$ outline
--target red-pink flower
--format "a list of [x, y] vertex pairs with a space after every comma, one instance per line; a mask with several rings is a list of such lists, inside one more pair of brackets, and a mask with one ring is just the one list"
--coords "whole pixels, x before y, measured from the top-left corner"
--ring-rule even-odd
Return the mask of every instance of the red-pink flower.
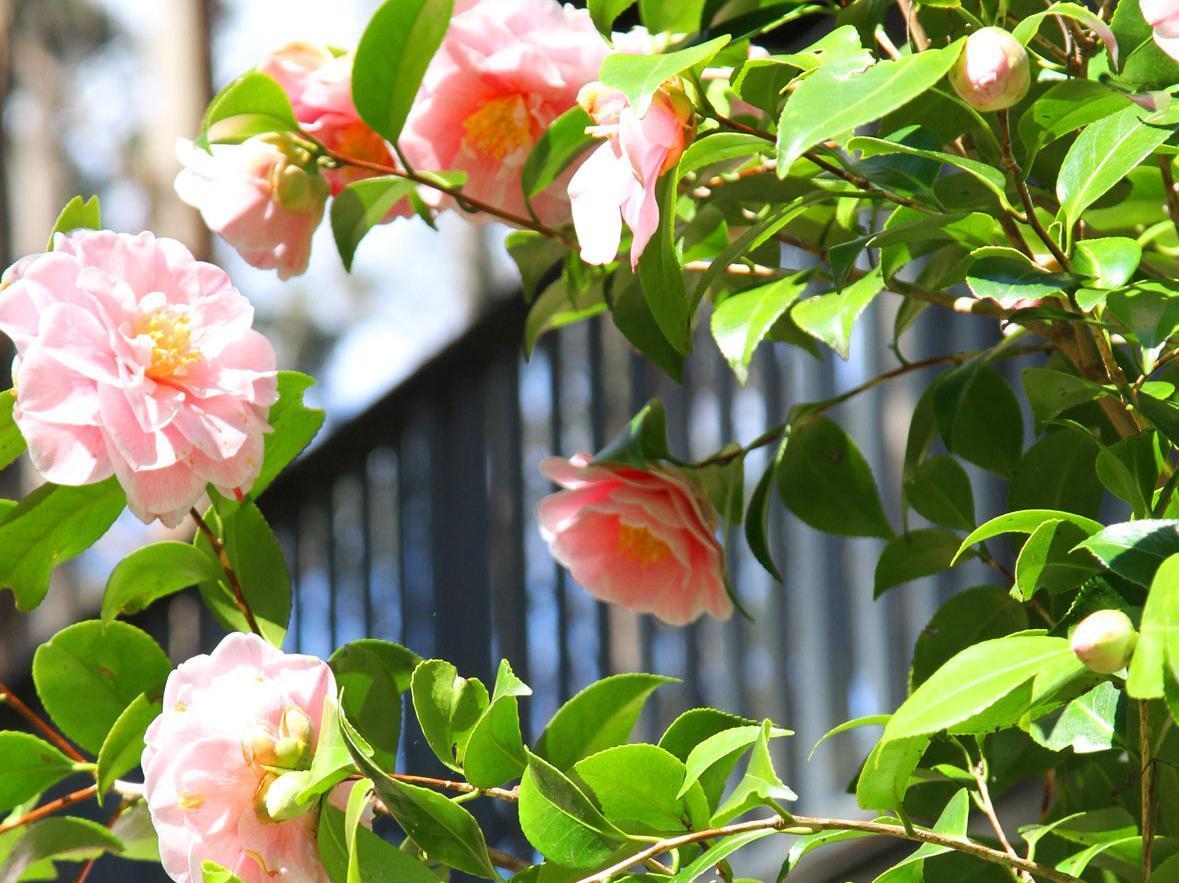
[[282, 798], [296, 791], [286, 784], [299, 778], [279, 775], [285, 770], [307, 770], [316, 743], [325, 701], [336, 698], [336, 685], [331, 670], [321, 659], [283, 653], [256, 636], [237, 633], [227, 636], [210, 655], [197, 656], [180, 665], [169, 677], [164, 691], [163, 710], [147, 730], [142, 758], [145, 796], [158, 837], [162, 865], [170, 877], [180, 883], [202, 883], [202, 861], [212, 861], [231, 871], [246, 883], [263, 883], [277, 878], [304, 883], [329, 883], [316, 848], [317, 806], [299, 807]]
[[619, 247], [623, 220], [632, 233], [631, 264], [633, 268], [660, 223], [656, 187], [659, 177], [675, 165], [694, 134], [694, 113], [685, 95], [672, 84], [656, 91], [645, 114], [640, 115], [621, 93], [595, 82], [583, 88], [578, 100], [597, 124], [591, 132], [605, 140], [573, 174], [568, 186], [574, 224], [584, 262], [601, 265], [614, 260]]
[[35, 467], [47, 480], [64, 485], [86, 485], [116, 475], [126, 492], [130, 509], [140, 518], [176, 526], [211, 482], [228, 494], [249, 489], [260, 469], [269, 407], [276, 399], [275, 353], [267, 339], [252, 329], [253, 309], [220, 268], [196, 260], [181, 243], [144, 233], [135, 236], [107, 231], [80, 231], [56, 237], [54, 251], [23, 260], [14, 268], [0, 297], [0, 330], [13, 339], [17, 352], [13, 368], [17, 398], [14, 414]]
[[[286, 93], [302, 129], [332, 150], [348, 158], [389, 166], [397, 165], [386, 142], [362, 120], [354, 105], [351, 95], [351, 75], [354, 53], [336, 55], [325, 47], [307, 43], [292, 43], [268, 55], [258, 66], [258, 70], [276, 80]], [[376, 171], [345, 165], [335, 169], [327, 169], [322, 172], [334, 196], [350, 183], [381, 173]], [[409, 202], [405, 199], [389, 217], [413, 214]]]
[[312, 236], [322, 218], [328, 191], [327, 182], [320, 176], [309, 151], [299, 141], [283, 132], [253, 137], [240, 144], [213, 144], [209, 153], [182, 139], [177, 144], [177, 156], [184, 167], [175, 180], [174, 187], [181, 200], [198, 209], [207, 226], [228, 241], [250, 265], [264, 269], [276, 269], [281, 280], [305, 272], [310, 257]]
[[[520, 216], [526, 213], [521, 184], [522, 167], [538, 138], [555, 118], [575, 105], [580, 87], [595, 79], [608, 48], [585, 12], [547, 0], [478, 0], [454, 15], [444, 42], [430, 65], [400, 141], [411, 161], [426, 169], [467, 171], [465, 193]], [[552, 224], [568, 220], [568, 202], [559, 183], [532, 200], [538, 216]]]
[[1154, 41], [1160, 49], [1174, 59], [1179, 60], [1179, 0], [1139, 0], [1141, 13], [1152, 29]]
[[599, 599], [639, 612], [649, 612], [668, 623], [678, 625], [689, 623], [705, 612], [719, 619], [729, 618], [733, 606], [725, 588], [723, 551], [716, 538], [717, 514], [698, 486], [680, 473], [659, 467], [646, 471], [618, 464], [591, 465], [588, 454], [579, 454], [568, 460], [550, 457], [541, 464], [542, 473], [564, 489], [541, 500], [537, 512], [541, 533], [557, 561], [569, 569], [573, 577]]

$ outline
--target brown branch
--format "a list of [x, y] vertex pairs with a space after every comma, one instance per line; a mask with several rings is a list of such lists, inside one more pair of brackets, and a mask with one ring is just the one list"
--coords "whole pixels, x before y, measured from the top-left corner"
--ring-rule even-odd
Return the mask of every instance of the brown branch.
[[1142, 860], [1144, 877], [1150, 877], [1152, 870], [1152, 851], [1154, 832], [1154, 811], [1155, 795], [1154, 762], [1150, 740], [1150, 727], [1149, 704], [1146, 699], [1138, 699], [1140, 739], [1140, 759], [1141, 779], [1140, 783], [1141, 801]]
[[923, 51], [929, 48], [931, 41], [917, 17], [914, 4], [908, 0], [897, 0], [897, 5], [903, 15], [910, 40], [918, 51]]
[[440, 779], [436, 778], [407, 774], [399, 774], [393, 773], [388, 776], [398, 781], [419, 786], [452, 791], [465, 794], [474, 794], [517, 803], [519, 795], [517, 788], [508, 789], [498, 788], [479, 788], [466, 782]]
[[219, 563], [225, 574], [233, 595], [236, 605], [245, 618], [249, 627], [254, 634], [262, 637], [262, 632], [247, 600], [235, 570], [229, 558], [224, 545], [195, 508], [190, 509], [190, 514], [217, 557]]
[[[978, 793], [976, 803], [990, 824], [1005, 852], [1012, 858], [1019, 858], [1009, 840], [998, 817], [987, 786], [987, 779], [988, 773], [985, 761], [980, 760], [978, 764], [972, 765], [972, 774], [976, 782]], [[1026, 869], [1018, 872], [1020, 878], [1027, 883], [1035, 883]]]
[[97, 791], [97, 785], [90, 785], [59, 798], [34, 809], [13, 821], [6, 824], [0, 824], [0, 834], [22, 827], [52, 815], [63, 809], [76, 805], [96, 795]]
[[529, 862], [516, 856], [491, 847], [487, 848], [488, 855], [494, 865], [501, 868], [517, 873], [527, 869], [532, 866]]
[[1170, 156], [1158, 155], [1157, 160], [1164, 181], [1165, 201], [1167, 212], [1175, 227], [1177, 234], [1179, 234], [1179, 191], [1177, 191], [1172, 169], [1172, 161]]
[[792, 818], [776, 817], [748, 821], [708, 830], [693, 832], [663, 840], [595, 874], [582, 878], [578, 883], [607, 883], [634, 866], [671, 850], [718, 837], [763, 830], [803, 834], [827, 830], [856, 831], [945, 847], [991, 863], [1002, 865], [1059, 883], [1081, 883], [1080, 879], [1051, 867], [994, 849], [961, 836], [947, 835], [918, 828], [907, 829], [900, 825], [866, 821], [798, 816]]
[[1026, 214], [1026, 221], [1046, 246], [1063, 270], [1071, 272], [1071, 264], [1067, 256], [1043, 226], [1036, 213], [1034, 202], [1013, 153], [1008, 111], [1004, 109], [998, 112], [1001, 140], [1003, 165], [1008, 177], [1018, 192]]
[[0, 702], [6, 703], [27, 720], [51, 742], [59, 748], [69, 757], [76, 762], [85, 763], [87, 759], [67, 739], [27, 705], [4, 683], [0, 681]]

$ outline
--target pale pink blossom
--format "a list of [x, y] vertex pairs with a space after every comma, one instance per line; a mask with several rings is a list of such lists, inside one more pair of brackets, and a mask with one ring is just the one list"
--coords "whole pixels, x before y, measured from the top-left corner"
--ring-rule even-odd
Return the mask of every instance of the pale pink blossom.
[[994, 111], [1009, 108], [1023, 99], [1030, 86], [1030, 64], [1026, 49], [1011, 33], [999, 27], [984, 27], [970, 34], [949, 76], [951, 85], [962, 100], [981, 111]]
[[[385, 140], [365, 123], [355, 108], [351, 94], [351, 75], [354, 53], [336, 55], [325, 47], [297, 41], [271, 53], [258, 66], [258, 70], [276, 80], [286, 93], [302, 129], [333, 151], [347, 158], [393, 167], [398, 165]], [[326, 170], [322, 172], [334, 196], [352, 182], [377, 175], [381, 172], [349, 165]], [[386, 219], [412, 214], [412, 206], [404, 199]]]
[[656, 185], [661, 175], [675, 166], [694, 134], [694, 114], [686, 97], [674, 84], [657, 90], [643, 116], [618, 92], [595, 82], [583, 88], [579, 100], [596, 124], [591, 132], [604, 140], [573, 175], [567, 186], [582, 259], [590, 264], [604, 264], [614, 260], [619, 247], [623, 220], [633, 234], [630, 257], [633, 268], [660, 223]]
[[591, 465], [588, 454], [579, 454], [570, 459], [549, 458], [540, 465], [543, 474], [564, 489], [542, 499], [537, 510], [540, 531], [557, 561], [569, 569], [574, 579], [600, 599], [639, 612], [650, 612], [666, 623], [684, 625], [705, 613], [722, 620], [729, 617], [733, 607], [725, 587], [723, 551], [716, 538], [717, 514], [698, 486], [685, 476], [669, 468], [653, 468], [647, 471], [619, 464]]
[[199, 210], [206, 225], [233, 246], [247, 263], [262, 269], [276, 269], [281, 280], [305, 272], [310, 258], [312, 235], [322, 219], [329, 186], [318, 173], [310, 153], [293, 138], [282, 133], [256, 136], [238, 144], [213, 144], [209, 153], [182, 139], [177, 143], [177, 156], [184, 167], [175, 179], [174, 188], [181, 199]]
[[[595, 29], [587, 12], [547, 0], [477, 0], [455, 14], [442, 45], [429, 66], [400, 142], [412, 162], [426, 169], [466, 171], [465, 192], [496, 207], [520, 215], [527, 214], [521, 183], [523, 165], [539, 137], [555, 118], [576, 105], [579, 88], [595, 79], [609, 47]], [[550, 224], [567, 222], [570, 210], [561, 181], [532, 200], [534, 211]]]
[[1141, 13], [1152, 29], [1154, 41], [1159, 48], [1173, 59], [1179, 60], [1179, 0], [1139, 0]]
[[275, 353], [266, 338], [252, 329], [253, 309], [220, 268], [196, 260], [181, 243], [144, 233], [134, 235], [82, 230], [55, 236], [54, 251], [20, 261], [9, 274], [0, 299], [0, 329], [12, 339], [18, 352], [12, 368], [17, 396], [14, 415], [37, 471], [48, 480], [62, 485], [86, 485], [117, 475], [133, 512], [146, 522], [156, 518], [175, 527], [211, 482], [227, 494], [248, 490], [260, 470], [269, 407], [276, 399]]
[[148, 728], [142, 757], [145, 796], [158, 837], [162, 866], [177, 883], [202, 883], [202, 861], [216, 862], [249, 883], [280, 879], [298, 883], [329, 883], [316, 846], [317, 805], [290, 810], [291, 817], [276, 821], [271, 814], [288, 815], [274, 800], [276, 774], [286, 769], [306, 769], [315, 747], [325, 702], [336, 697], [336, 686], [332, 672], [320, 658], [282, 653], [257, 636], [237, 633], [227, 636], [210, 655], [199, 655], [180, 665], [166, 680], [162, 712]]

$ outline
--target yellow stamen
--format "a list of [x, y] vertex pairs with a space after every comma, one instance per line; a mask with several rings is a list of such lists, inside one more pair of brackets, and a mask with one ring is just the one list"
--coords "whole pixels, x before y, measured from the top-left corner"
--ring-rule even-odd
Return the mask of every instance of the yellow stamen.
[[192, 351], [189, 326], [190, 322], [187, 316], [174, 314], [166, 310], [157, 310], [142, 321], [137, 331], [150, 337], [153, 342], [150, 364], [146, 371], [146, 375], [156, 380], [164, 380], [184, 375], [188, 367], [199, 359], [199, 352]]
[[199, 809], [205, 804], [205, 798], [200, 793], [185, 793], [180, 795], [179, 804], [179, 808], [184, 811]]
[[619, 551], [622, 555], [635, 561], [644, 568], [663, 560], [670, 551], [666, 543], [657, 537], [644, 527], [637, 527], [620, 522], [618, 532], [618, 545]]
[[466, 147], [474, 152], [495, 160], [502, 160], [508, 155], [532, 146], [534, 140], [530, 117], [522, 95], [511, 95], [486, 102], [481, 108], [467, 117], [463, 124], [465, 132], [463, 142]]

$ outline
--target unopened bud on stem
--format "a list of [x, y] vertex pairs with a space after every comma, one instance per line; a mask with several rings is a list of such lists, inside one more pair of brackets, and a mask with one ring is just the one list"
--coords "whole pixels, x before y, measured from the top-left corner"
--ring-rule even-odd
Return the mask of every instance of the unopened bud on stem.
[[1026, 95], [1030, 84], [1030, 66], [1027, 52], [1023, 45], [1004, 29], [993, 27], [984, 27], [970, 35], [957, 62], [950, 72], [949, 79], [955, 91], [962, 100], [981, 111], [1001, 110], [1015, 105]]
[[1123, 611], [1107, 609], [1093, 613], [1080, 622], [1074, 630], [1070, 640], [1071, 648], [1079, 660], [1091, 671], [1102, 674], [1111, 674], [1123, 670], [1131, 659], [1139, 637], [1132, 622]]

